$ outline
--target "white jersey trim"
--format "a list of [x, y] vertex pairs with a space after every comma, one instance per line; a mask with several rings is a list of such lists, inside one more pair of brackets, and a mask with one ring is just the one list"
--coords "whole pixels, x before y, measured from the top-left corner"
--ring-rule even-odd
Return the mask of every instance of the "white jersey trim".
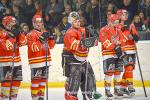
[[[29, 64], [31, 68], [37, 68], [46, 66], [46, 62], [43, 62], [39, 63]], [[47, 62], [47, 65], [50, 66], [51, 65], [50, 62]]]
[[[0, 65], [0, 67], [8, 66], [12, 66], [13, 65], [12, 62], [1, 62]], [[20, 62], [16, 62], [15, 61], [14, 66], [18, 66], [22, 65], [21, 60]]]
[[102, 57], [103, 61], [110, 58], [117, 58], [117, 55], [103, 55]]
[[87, 60], [87, 57], [80, 57], [76, 55], [73, 56], [77, 59], [77, 60], [82, 62]]

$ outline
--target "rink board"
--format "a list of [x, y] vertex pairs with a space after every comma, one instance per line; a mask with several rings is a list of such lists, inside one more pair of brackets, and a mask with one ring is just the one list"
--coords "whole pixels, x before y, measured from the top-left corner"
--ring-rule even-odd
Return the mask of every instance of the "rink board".
[[[54, 48], [54, 49], [51, 50], [52, 58], [51, 66], [49, 70], [49, 87], [63, 87], [64, 85], [65, 78], [62, 74], [61, 59], [61, 55], [63, 47], [63, 45], [61, 44], [56, 44]], [[150, 57], [150, 41], [139, 41], [141, 42], [137, 43], [138, 52], [141, 65], [143, 76], [143, 77], [145, 81], [146, 86], [150, 87], [150, 77], [148, 77], [150, 74], [150, 65], [149, 61]], [[96, 77], [97, 82], [97, 86], [101, 87], [102, 85], [103, 87], [103, 81], [104, 77], [103, 70], [102, 62], [101, 49], [101, 45], [99, 42], [99, 45], [95, 47], [91, 48], [90, 47], [90, 51], [88, 59], [91, 63]], [[23, 80], [22, 87], [24, 87], [25, 88], [30, 86], [30, 68], [28, 64], [27, 49], [27, 48], [28, 47], [24, 46], [20, 48], [21, 56], [23, 67]], [[141, 81], [141, 79], [139, 71], [139, 68], [136, 63], [136, 67], [134, 73], [134, 82], [135, 86], [142, 86], [140, 79]]]

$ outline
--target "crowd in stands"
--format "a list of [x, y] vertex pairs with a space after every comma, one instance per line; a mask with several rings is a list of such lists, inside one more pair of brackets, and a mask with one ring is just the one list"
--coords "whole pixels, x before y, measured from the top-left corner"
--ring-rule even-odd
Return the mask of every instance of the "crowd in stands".
[[32, 23], [32, 18], [35, 14], [39, 14], [43, 16], [46, 29], [52, 33], [56, 35], [56, 43], [63, 43], [63, 37], [65, 33], [65, 31], [71, 26], [68, 22], [68, 16], [71, 11], [76, 11], [79, 13], [82, 26], [85, 26], [92, 30], [93, 29], [97, 31], [99, 31], [99, 27], [100, 28], [107, 24], [107, 18], [110, 14], [115, 13], [119, 9], [125, 9], [128, 11], [129, 17], [129, 23], [133, 22], [139, 32], [140, 31], [150, 32], [150, 0], [99, 0], [49, 0], [0, 0], [0, 20], [4, 16], [8, 15], [12, 15], [16, 17], [23, 33], [26, 34], [33, 28]]

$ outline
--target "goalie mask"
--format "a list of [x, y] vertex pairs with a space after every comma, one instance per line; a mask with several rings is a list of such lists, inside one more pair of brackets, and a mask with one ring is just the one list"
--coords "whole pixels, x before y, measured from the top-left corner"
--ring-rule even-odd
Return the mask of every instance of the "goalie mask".
[[39, 15], [35, 15], [35, 17], [34, 15], [32, 19], [33, 25], [33, 27], [38, 30], [39, 30], [43, 29], [44, 25], [43, 24], [43, 20], [41, 16]]
[[71, 24], [74, 22], [72, 21], [79, 20], [79, 14], [76, 12], [74, 11], [70, 13], [68, 17], [68, 22]]
[[8, 30], [11, 30], [13, 26], [15, 26], [17, 23], [15, 17], [11, 16], [6, 16], [2, 19], [2, 23], [4, 27]]

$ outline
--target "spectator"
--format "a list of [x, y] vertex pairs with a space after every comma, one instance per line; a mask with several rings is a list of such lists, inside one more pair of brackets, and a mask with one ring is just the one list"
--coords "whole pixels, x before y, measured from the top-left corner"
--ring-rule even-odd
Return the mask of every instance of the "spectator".
[[142, 6], [141, 4], [140, 11], [141, 9], [144, 13], [148, 21], [148, 26], [150, 29], [150, 0], [144, 0], [144, 4]]
[[12, 6], [12, 12], [13, 16], [17, 19], [18, 23], [20, 23], [19, 14], [19, 7], [14, 4]]
[[140, 17], [143, 25], [145, 25], [146, 30], [148, 30], [148, 20], [144, 14], [144, 12], [142, 11], [140, 11], [139, 14]]
[[69, 5], [72, 7], [70, 8], [74, 10], [75, 7], [76, 9], [76, 0], [64, 0], [64, 6]]
[[87, 20], [88, 19], [87, 12], [86, 14], [85, 10], [79, 9], [78, 12], [79, 16], [82, 17], [83, 17]]
[[62, 14], [64, 15], [67, 14], [69, 17], [69, 15], [72, 10], [70, 5], [68, 4], [67, 3], [64, 7], [64, 11], [65, 10]]
[[20, 19], [20, 23], [26, 23], [30, 26], [28, 27], [32, 27], [32, 18], [35, 14], [36, 10], [34, 5], [33, 0], [27, 0], [24, 2], [24, 6], [19, 6], [19, 13]]
[[36, 15], [41, 15], [42, 17], [42, 10], [41, 6], [43, 5], [41, 5], [39, 0], [36, 0], [34, 3], [36, 11]]
[[[68, 23], [68, 15], [63, 15], [61, 22], [58, 26], [59, 29], [63, 34], [64, 36], [64, 33], [66, 31], [70, 28], [71, 25]], [[63, 33], [62, 31], [64, 31]]]
[[80, 17], [80, 26], [82, 27], [86, 27], [87, 26], [87, 22], [85, 18], [84, 17]]
[[85, 1], [87, 0], [76, 0], [75, 8], [73, 8], [74, 11], [78, 11], [80, 8], [82, 11], [86, 11], [88, 2]]
[[133, 21], [134, 24], [138, 32], [139, 31], [144, 31], [145, 29], [144, 25], [143, 25], [141, 20], [140, 17], [141, 16], [135, 15]]
[[9, 8], [11, 8], [10, 4], [8, 0], [0, 0], [0, 10], [7, 8], [11, 9]]
[[54, 35], [56, 35], [55, 43], [56, 42], [58, 44], [63, 43], [63, 40], [64, 36], [63, 35], [60, 31], [58, 27], [54, 27]]
[[59, 4], [57, 0], [50, 0], [49, 3], [49, 4], [46, 8], [46, 12], [45, 10], [46, 15], [54, 13], [62, 14], [61, 13], [63, 10], [63, 6], [60, 4]]
[[28, 25], [25, 23], [21, 23], [20, 25], [22, 33], [26, 35], [28, 34], [30, 30]]
[[53, 27], [54, 28], [55, 27], [60, 23], [61, 19], [61, 14], [63, 10], [62, 6], [59, 4], [57, 0], [50, 0], [50, 3], [47, 7], [45, 13], [45, 24], [47, 25], [45, 25], [47, 29], [47, 30], [51, 31]]
[[54, 28], [54, 32], [56, 35], [56, 43], [63, 43], [63, 38], [66, 31], [71, 27], [70, 23], [68, 23], [68, 15], [66, 14], [67, 15], [63, 15], [61, 23], [56, 27]]
[[0, 20], [1, 20], [3, 16], [8, 15], [11, 13], [11, 7], [8, 1], [9, 0], [0, 0]]
[[112, 11], [109, 11], [109, 10], [104, 13], [106, 13], [105, 17], [106, 15], [105, 19], [106, 17], [105, 22], [106, 20], [105, 26], [107, 23], [108, 18], [112, 13]]
[[107, 9], [105, 10], [110, 11], [112, 11], [110, 12], [115, 13], [117, 9], [114, 4], [110, 2], [109, 4], [108, 2]]
[[138, 6], [138, 2], [133, 0], [123, 0], [124, 7], [122, 8], [128, 11], [129, 18], [129, 22], [131, 22], [132, 21], [134, 17], [137, 12]]
[[104, 11], [100, 5], [99, 7], [99, 3], [98, 0], [90, 0], [90, 5], [89, 3], [87, 14], [88, 12], [88, 20], [87, 18], [88, 22], [88, 25], [92, 25], [93, 28], [98, 29], [100, 27], [100, 23], [102, 23], [99, 21], [103, 21], [101, 19], [103, 18], [104, 12], [102, 11]]

